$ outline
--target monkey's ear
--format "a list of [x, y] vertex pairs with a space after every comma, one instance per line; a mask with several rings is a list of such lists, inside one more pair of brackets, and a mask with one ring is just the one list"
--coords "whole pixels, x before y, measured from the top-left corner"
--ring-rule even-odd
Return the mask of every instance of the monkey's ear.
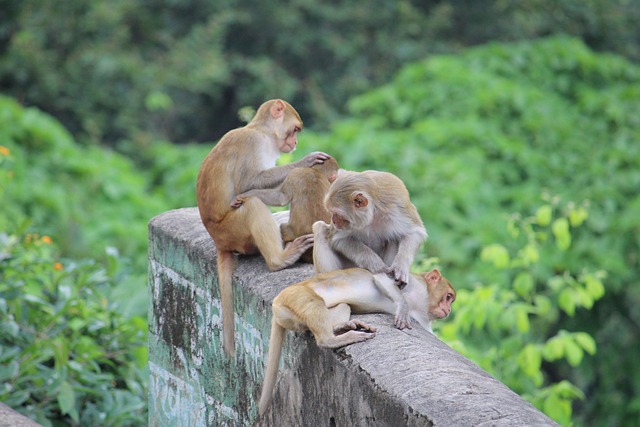
[[273, 118], [276, 119], [283, 117], [284, 113], [286, 107], [283, 101], [277, 98], [271, 107], [270, 112]]
[[362, 208], [367, 206], [368, 204], [368, 200], [366, 196], [365, 196], [361, 193], [357, 193], [353, 198], [354, 207], [357, 208]]
[[442, 278], [442, 276], [438, 269], [434, 269], [428, 273], [424, 276], [426, 282], [432, 285], [436, 285]]

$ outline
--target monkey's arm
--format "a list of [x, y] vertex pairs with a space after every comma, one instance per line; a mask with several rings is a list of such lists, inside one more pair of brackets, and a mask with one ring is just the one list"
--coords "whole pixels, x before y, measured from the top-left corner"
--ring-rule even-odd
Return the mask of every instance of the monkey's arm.
[[418, 250], [427, 237], [425, 229], [416, 227], [416, 229], [406, 235], [401, 239], [398, 247], [398, 251], [390, 267], [390, 271], [394, 276], [396, 280], [402, 284], [408, 283], [410, 272], [410, 268], [414, 258]]
[[264, 170], [251, 177], [247, 185], [247, 189], [264, 189], [273, 188], [281, 184], [291, 171], [297, 167], [310, 167], [314, 165], [323, 163], [331, 157], [327, 154], [322, 152], [314, 152], [309, 154], [299, 161], [285, 165], [279, 166]]
[[369, 247], [357, 239], [350, 237], [344, 237], [340, 238], [334, 238], [332, 241], [332, 247], [337, 252], [354, 263], [358, 267], [364, 268], [375, 274], [378, 273], [388, 273], [391, 271], [384, 261]]
[[395, 324], [398, 329], [402, 329], [406, 328], [413, 329], [409, 321], [409, 312], [407, 303], [404, 296], [394, 280], [384, 273], [380, 274], [375, 274], [373, 277], [373, 281], [380, 293], [392, 300], [396, 307], [395, 316]]
[[274, 189], [256, 189], [245, 192], [236, 196], [230, 206], [234, 208], [237, 208], [241, 206], [246, 198], [251, 197], [257, 197], [264, 203], [269, 206], [284, 206], [289, 204], [291, 200], [291, 197], [283, 192], [278, 188]]

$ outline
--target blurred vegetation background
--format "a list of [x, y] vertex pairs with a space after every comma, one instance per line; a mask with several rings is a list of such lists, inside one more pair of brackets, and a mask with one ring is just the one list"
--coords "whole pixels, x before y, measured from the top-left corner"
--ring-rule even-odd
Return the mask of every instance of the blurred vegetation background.
[[453, 317], [438, 326], [438, 335], [564, 425], [633, 426], [640, 417], [640, 369], [636, 363], [640, 326], [640, 66], [640, 7], [627, 0], [440, 1], [372, 0], [368, 2], [148, 0], [77, 1], [8, 0], [0, 8], [0, 388], [0, 399], [46, 425], [137, 425], [146, 424], [147, 221], [167, 209], [195, 205], [194, 186], [199, 164], [221, 134], [243, 124], [244, 117], [268, 98], [281, 97], [293, 103], [307, 125], [294, 159], [317, 149], [334, 155], [345, 169], [385, 169], [404, 179], [430, 233], [415, 268], [439, 265], [460, 291]]

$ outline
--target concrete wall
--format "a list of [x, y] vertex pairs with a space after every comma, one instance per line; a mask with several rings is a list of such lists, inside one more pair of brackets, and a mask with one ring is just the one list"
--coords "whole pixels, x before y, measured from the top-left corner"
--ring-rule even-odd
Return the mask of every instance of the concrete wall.
[[8, 406], [1, 402], [0, 403], [0, 427], [42, 427], [42, 425], [34, 421], [20, 413], [14, 410]]
[[361, 318], [377, 326], [379, 331], [376, 338], [334, 351], [319, 349], [309, 334], [288, 334], [272, 409], [262, 419], [257, 419], [257, 401], [260, 394], [270, 327], [270, 302], [282, 288], [312, 276], [312, 266], [300, 265], [275, 273], [269, 272], [261, 257], [244, 257], [239, 259], [234, 277], [236, 340], [236, 356], [227, 360], [222, 351], [219, 292], [216, 280], [216, 255], [213, 243], [200, 222], [197, 209], [187, 208], [164, 213], [152, 219], [149, 225], [149, 308], [150, 426], [272, 425], [277, 426], [432, 426], [460, 426], [555, 425], [553, 421], [470, 361], [418, 326], [408, 332], [394, 329], [390, 315], [366, 315]]

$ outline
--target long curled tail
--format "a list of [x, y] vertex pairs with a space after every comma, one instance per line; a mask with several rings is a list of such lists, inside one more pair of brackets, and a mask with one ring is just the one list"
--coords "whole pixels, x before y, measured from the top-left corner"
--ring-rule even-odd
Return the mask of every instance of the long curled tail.
[[218, 278], [218, 282], [220, 290], [222, 310], [223, 328], [223, 347], [225, 352], [228, 357], [233, 357], [235, 350], [235, 344], [234, 337], [235, 333], [234, 322], [234, 304], [232, 284], [232, 279], [234, 267], [234, 256], [232, 252], [223, 251], [219, 251], [217, 255]]
[[282, 349], [286, 333], [286, 329], [278, 324], [274, 314], [272, 321], [271, 331], [269, 343], [269, 349], [267, 362], [267, 366], [265, 372], [263, 386], [259, 406], [259, 414], [262, 416], [266, 411], [270, 405], [272, 399], [279, 366]]

